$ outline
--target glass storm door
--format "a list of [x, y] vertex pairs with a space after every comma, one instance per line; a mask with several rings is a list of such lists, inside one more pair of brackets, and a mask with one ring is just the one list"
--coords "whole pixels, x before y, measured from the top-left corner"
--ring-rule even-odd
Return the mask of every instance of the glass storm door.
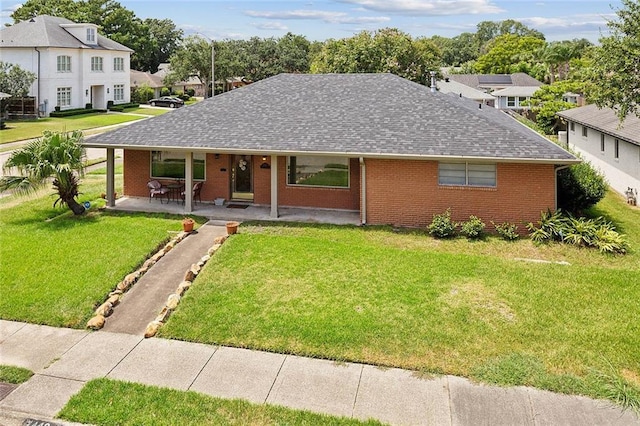
[[250, 155], [236, 155], [233, 157], [232, 178], [232, 199], [253, 201], [252, 164], [252, 159]]

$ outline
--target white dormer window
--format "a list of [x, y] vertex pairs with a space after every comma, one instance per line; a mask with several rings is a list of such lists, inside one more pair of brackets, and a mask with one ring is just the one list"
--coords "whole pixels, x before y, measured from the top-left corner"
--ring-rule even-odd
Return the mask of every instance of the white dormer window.
[[94, 44], [96, 43], [96, 32], [95, 28], [87, 28], [86, 32], [87, 38], [86, 36], [87, 43]]

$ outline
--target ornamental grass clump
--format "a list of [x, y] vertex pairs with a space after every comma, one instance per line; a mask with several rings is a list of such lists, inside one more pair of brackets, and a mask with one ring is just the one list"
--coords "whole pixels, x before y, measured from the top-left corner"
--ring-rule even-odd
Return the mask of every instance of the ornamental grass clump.
[[572, 245], [596, 248], [603, 253], [623, 254], [627, 252], [628, 244], [624, 236], [616, 231], [614, 225], [602, 217], [588, 219], [584, 217], [574, 217], [570, 215], [565, 215], [558, 209], [554, 212], [547, 211], [542, 213], [541, 218], [537, 225], [530, 222], [527, 226], [532, 240], [538, 243], [544, 243], [550, 241], [555, 241]]
[[458, 225], [459, 224], [451, 220], [451, 213], [449, 208], [443, 213], [434, 215], [431, 224], [427, 226], [429, 234], [437, 238], [449, 238], [454, 237], [456, 232], [455, 230]]
[[479, 218], [477, 216], [471, 215], [468, 221], [463, 222], [461, 225], [461, 233], [471, 240], [474, 239], [480, 239], [484, 237], [484, 231], [486, 224]]

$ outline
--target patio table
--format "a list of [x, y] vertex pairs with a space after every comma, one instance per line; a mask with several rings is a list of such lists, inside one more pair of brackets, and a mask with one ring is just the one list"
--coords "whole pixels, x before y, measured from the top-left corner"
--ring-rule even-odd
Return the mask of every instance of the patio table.
[[184, 185], [181, 183], [173, 183], [166, 185], [169, 191], [168, 195], [170, 200], [175, 198], [176, 202], [180, 202], [181, 198], [180, 196], [182, 191], [184, 190]]

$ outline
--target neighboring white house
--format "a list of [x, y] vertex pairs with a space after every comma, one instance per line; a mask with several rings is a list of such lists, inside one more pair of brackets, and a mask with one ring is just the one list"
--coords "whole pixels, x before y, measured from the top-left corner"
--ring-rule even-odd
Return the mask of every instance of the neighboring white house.
[[594, 105], [589, 105], [563, 111], [556, 114], [567, 122], [567, 140], [569, 147], [581, 154], [583, 158], [602, 171], [613, 189], [622, 194], [630, 187], [640, 191], [640, 118], [630, 114], [621, 124], [613, 109], [601, 109]]
[[98, 26], [90, 23], [76, 23], [64, 18], [42, 15], [15, 24], [0, 30], [0, 56], [2, 61], [18, 65], [24, 69], [35, 73], [37, 77], [28, 95], [35, 97], [41, 114], [46, 116], [58, 106], [61, 110], [84, 107], [89, 104], [98, 109], [106, 109], [108, 100], [116, 104], [130, 102], [130, 57], [133, 50], [98, 34]]
[[495, 105], [496, 108], [504, 110], [526, 110], [530, 109], [530, 106], [524, 105], [523, 102], [530, 100], [532, 96], [540, 87], [536, 86], [513, 86], [502, 89], [493, 91], [492, 94], [496, 98]]
[[459, 95], [459, 96], [474, 100], [480, 104], [484, 104], [493, 107], [495, 106], [495, 97], [490, 94], [455, 81], [451, 81], [448, 77], [445, 77], [444, 81], [437, 81], [437, 89], [443, 93], [451, 93]]

